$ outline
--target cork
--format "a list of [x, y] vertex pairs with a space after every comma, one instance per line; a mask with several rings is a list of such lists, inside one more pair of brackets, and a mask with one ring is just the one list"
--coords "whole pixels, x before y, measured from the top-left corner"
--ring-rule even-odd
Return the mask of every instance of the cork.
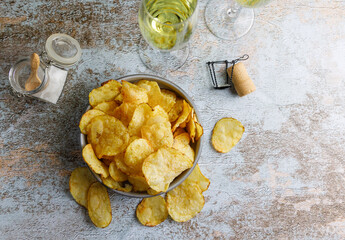
[[[249, 76], [243, 63], [244, 62], [240, 62], [234, 65], [234, 69], [232, 77], [232, 81], [234, 86], [237, 93], [240, 97], [244, 96], [256, 90], [256, 88], [253, 82]], [[229, 77], [231, 77], [232, 67], [232, 66], [227, 69], [227, 70]]]

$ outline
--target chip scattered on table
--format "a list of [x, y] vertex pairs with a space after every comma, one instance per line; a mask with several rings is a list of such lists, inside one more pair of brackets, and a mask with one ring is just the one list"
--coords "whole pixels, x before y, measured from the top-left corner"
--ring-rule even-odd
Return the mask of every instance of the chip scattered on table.
[[168, 212], [165, 200], [162, 196], [155, 196], [157, 197], [145, 198], [141, 201], [137, 207], [136, 211], [136, 215], [140, 223], [141, 223], [146, 226], [152, 227], [157, 225], [163, 222], [168, 216]]

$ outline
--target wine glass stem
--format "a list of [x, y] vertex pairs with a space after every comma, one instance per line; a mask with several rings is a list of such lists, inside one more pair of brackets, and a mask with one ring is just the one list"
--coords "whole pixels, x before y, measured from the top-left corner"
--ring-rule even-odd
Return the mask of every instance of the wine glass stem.
[[235, 19], [238, 17], [242, 9], [242, 6], [236, 3], [234, 3], [233, 6], [232, 6], [228, 9], [226, 13], [228, 17]]

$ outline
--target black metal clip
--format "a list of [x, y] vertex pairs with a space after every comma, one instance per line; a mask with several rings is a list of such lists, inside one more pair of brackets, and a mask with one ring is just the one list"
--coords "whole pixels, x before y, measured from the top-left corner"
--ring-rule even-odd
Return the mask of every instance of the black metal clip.
[[[234, 66], [237, 62], [247, 60], [249, 57], [250, 56], [246, 54], [241, 57], [231, 61], [226, 60], [222, 61], [217, 61], [209, 62], [205, 63], [208, 65], [211, 77], [211, 80], [214, 88], [217, 89], [232, 88], [232, 82], [233, 72]], [[215, 68], [214, 65], [216, 64], [226, 64], [226, 68], [225, 72], [229, 68], [229, 64], [232, 64], [232, 68], [231, 75], [230, 77], [226, 72], [227, 80], [226, 78], [226, 84], [222, 85], [218, 85]]]

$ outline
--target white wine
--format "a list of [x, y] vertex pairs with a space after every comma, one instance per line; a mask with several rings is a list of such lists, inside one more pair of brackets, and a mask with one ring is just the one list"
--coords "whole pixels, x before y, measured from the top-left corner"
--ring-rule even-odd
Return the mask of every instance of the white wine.
[[239, 4], [245, 7], [256, 7], [264, 5], [270, 1], [271, 0], [236, 0]]
[[142, 33], [147, 42], [154, 47], [164, 50], [168, 50], [175, 49], [182, 46], [187, 43], [195, 28], [197, 16], [193, 14], [197, 5], [197, 0], [147, 0], [142, 2], [141, 8], [139, 12], [139, 25]]

